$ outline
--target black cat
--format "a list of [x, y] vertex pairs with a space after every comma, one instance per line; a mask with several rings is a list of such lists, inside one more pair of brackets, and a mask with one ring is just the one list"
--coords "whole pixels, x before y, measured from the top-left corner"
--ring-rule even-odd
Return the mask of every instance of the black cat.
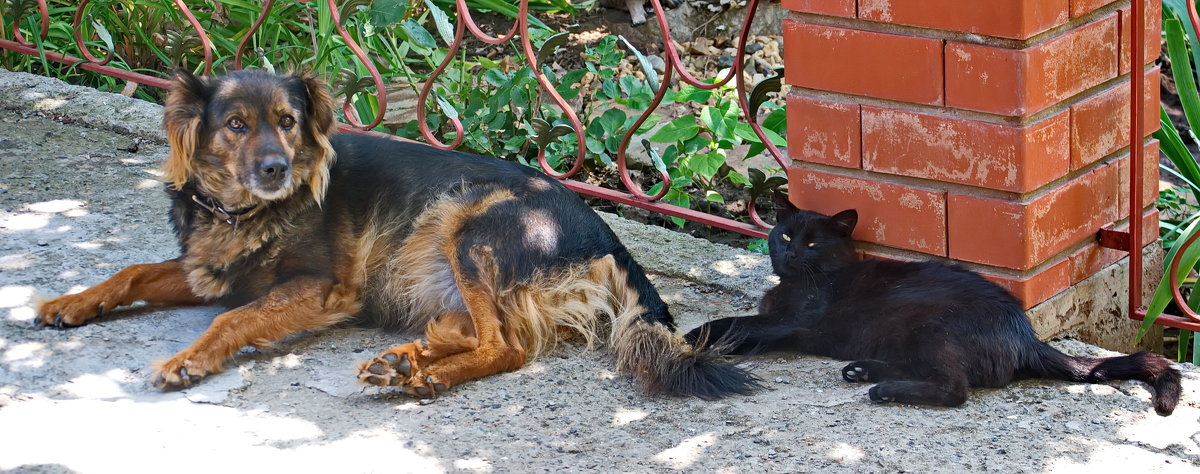
[[1158, 415], [1169, 416], [1177, 405], [1181, 392], [1179, 372], [1162, 356], [1145, 352], [1110, 358], [1069, 357], [1037, 339], [1019, 301], [1005, 289], [960, 266], [936, 262], [898, 262], [869, 259], [859, 261], [850, 235], [857, 222], [856, 210], [843, 211], [831, 217], [794, 208], [782, 195], [775, 195], [779, 223], [769, 234], [770, 261], [782, 283], [765, 293], [756, 316], [719, 319], [705, 324], [686, 335], [688, 341], [735, 341], [734, 354], [768, 350], [788, 350], [854, 361], [841, 371], [848, 382], [880, 382], [868, 391], [871, 401], [948, 406], [960, 406], [966, 401], [969, 387], [1002, 387], [1018, 379], [1045, 378], [1084, 382], [1133, 379], [1147, 383], [1154, 389], [1153, 404]]

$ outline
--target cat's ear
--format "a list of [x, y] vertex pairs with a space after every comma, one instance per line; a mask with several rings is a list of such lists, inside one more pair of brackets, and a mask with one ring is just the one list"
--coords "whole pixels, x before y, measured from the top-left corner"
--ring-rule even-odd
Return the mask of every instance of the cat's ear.
[[777, 190], [772, 192], [772, 200], [775, 205], [776, 211], [776, 222], [782, 222], [795, 216], [799, 211], [789, 200], [787, 195]]
[[856, 209], [849, 209], [840, 212], [831, 217], [831, 219], [835, 224], [836, 227], [844, 236], [849, 237], [857, 224], [858, 216]]

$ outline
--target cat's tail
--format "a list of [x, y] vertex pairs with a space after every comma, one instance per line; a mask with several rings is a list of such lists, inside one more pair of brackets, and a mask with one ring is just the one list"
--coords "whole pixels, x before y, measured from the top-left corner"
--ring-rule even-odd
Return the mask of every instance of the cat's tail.
[[713, 399], [736, 394], [748, 394], [760, 387], [759, 380], [738, 362], [726, 361], [724, 356], [728, 348], [725, 344], [702, 345], [694, 346], [675, 333], [672, 320], [666, 306], [640, 267], [622, 246], [610, 257], [599, 260], [609, 262], [609, 265], [593, 265], [593, 272], [606, 273], [607, 285], [615, 301], [610, 343], [616, 357], [619, 370], [631, 375], [638, 384], [651, 394], [694, 396], [705, 399]]
[[1152, 402], [1156, 412], [1162, 416], [1170, 415], [1174, 410], [1181, 396], [1180, 372], [1165, 358], [1160, 355], [1148, 352], [1139, 352], [1131, 355], [1103, 358], [1073, 357], [1065, 354], [1044, 343], [1040, 343], [1035, 360], [1027, 362], [1027, 369], [1036, 377], [1093, 383], [1112, 380], [1138, 380], [1147, 384], [1153, 389]]

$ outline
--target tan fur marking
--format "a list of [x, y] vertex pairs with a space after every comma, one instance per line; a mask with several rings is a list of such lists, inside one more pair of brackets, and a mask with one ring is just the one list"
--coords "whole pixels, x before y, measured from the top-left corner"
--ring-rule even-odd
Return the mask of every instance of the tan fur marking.
[[327, 280], [297, 279], [273, 288], [270, 293], [254, 302], [219, 315], [205, 332], [187, 348], [167, 360], [155, 364], [156, 373], [164, 385], [176, 386], [189, 384], [180, 375], [180, 369], [186, 369], [189, 376], [202, 376], [220, 371], [222, 363], [245, 345], [264, 346], [298, 331], [323, 329], [349, 318], [346, 307], [326, 307], [326, 295], [343, 291], [331, 286]]
[[111, 311], [120, 306], [126, 306], [140, 300], [152, 304], [201, 304], [205, 300], [192, 292], [179, 260], [171, 260], [162, 263], [133, 265], [122, 270], [107, 280], [80, 293], [62, 296], [40, 303], [35, 311], [43, 324], [54, 324], [57, 317], [61, 316], [64, 323], [70, 325], [80, 325], [97, 316], [100, 310]]

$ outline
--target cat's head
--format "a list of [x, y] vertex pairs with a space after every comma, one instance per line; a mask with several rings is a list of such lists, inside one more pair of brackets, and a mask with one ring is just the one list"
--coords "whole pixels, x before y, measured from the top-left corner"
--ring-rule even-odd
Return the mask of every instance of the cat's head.
[[786, 195], [776, 192], [772, 195], [776, 207], [777, 223], [768, 236], [768, 243], [772, 265], [775, 273], [781, 277], [800, 276], [817, 272], [831, 271], [857, 260], [857, 256], [851, 236], [858, 219], [857, 211], [849, 209], [830, 216], [797, 208], [788, 201]]

